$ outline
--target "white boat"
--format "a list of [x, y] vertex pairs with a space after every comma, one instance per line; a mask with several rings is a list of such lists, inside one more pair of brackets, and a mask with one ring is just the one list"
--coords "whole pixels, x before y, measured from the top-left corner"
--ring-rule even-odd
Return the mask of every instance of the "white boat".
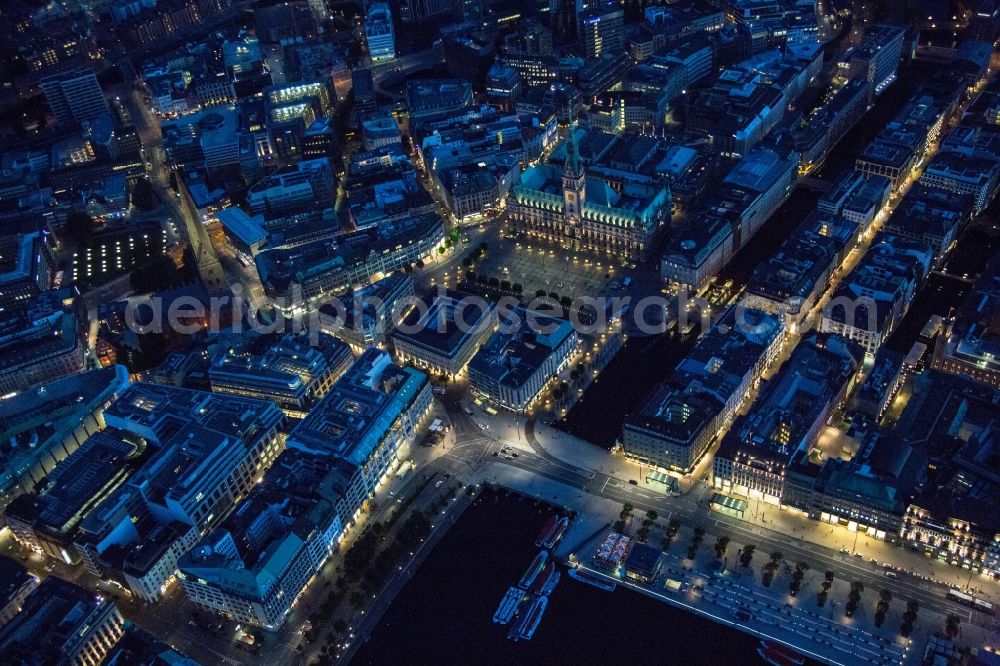
[[537, 598], [537, 602], [528, 610], [526, 618], [520, 629], [519, 638], [530, 640], [533, 636], [547, 607], [548, 598], [544, 596]]
[[539, 545], [545, 548], [552, 548], [555, 544], [561, 538], [568, 526], [569, 522], [569, 518], [564, 516], [560, 518], [546, 536], [544, 537]]
[[542, 571], [548, 557], [548, 552], [543, 550], [538, 553], [533, 561], [525, 571], [518, 584], [519, 587], [526, 590], [528, 590], [540, 572]]
[[510, 586], [500, 603], [493, 617], [493, 623], [507, 624], [513, 616], [519, 604], [523, 598], [524, 592], [515, 586]]
[[549, 579], [543, 587], [540, 593], [544, 595], [549, 595], [553, 591], [555, 587], [558, 583], [562, 575], [557, 571]]
[[571, 568], [568, 573], [571, 577], [579, 581], [596, 587], [606, 591], [613, 591], [616, 587], [616, 582], [590, 573], [588, 571], [577, 568]]

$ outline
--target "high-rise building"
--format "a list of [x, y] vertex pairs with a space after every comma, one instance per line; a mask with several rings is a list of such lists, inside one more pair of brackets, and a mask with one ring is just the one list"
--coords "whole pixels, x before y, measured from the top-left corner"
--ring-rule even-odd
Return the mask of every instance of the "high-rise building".
[[455, 11], [457, 20], [465, 22], [469, 22], [478, 24], [481, 23], [484, 16], [484, 0], [455, 0]]
[[405, 23], [418, 23], [427, 21], [433, 18], [453, 13], [454, 7], [452, 0], [401, 0], [400, 5], [400, 18]]
[[596, 5], [582, 15], [580, 21], [580, 36], [583, 46], [585, 58], [596, 58], [606, 54], [617, 56], [624, 50], [624, 10], [616, 4], [610, 4]]
[[391, 11], [388, 3], [376, 2], [368, 7], [365, 19], [365, 34], [369, 55], [373, 63], [394, 59], [396, 55]]
[[367, 112], [374, 111], [376, 107], [376, 93], [374, 80], [371, 68], [365, 67], [360, 67], [352, 70], [352, 88], [354, 95], [355, 109], [360, 112]]
[[48, 104], [59, 124], [81, 123], [103, 114], [110, 114], [108, 104], [94, 70], [81, 70], [79, 71], [66, 73], [43, 79], [40, 84]]

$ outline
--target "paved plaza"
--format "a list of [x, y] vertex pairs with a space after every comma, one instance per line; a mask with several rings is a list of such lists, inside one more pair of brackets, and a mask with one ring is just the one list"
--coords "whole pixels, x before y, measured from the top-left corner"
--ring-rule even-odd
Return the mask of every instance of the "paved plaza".
[[490, 244], [487, 254], [474, 268], [477, 273], [520, 284], [524, 287], [524, 294], [530, 296], [540, 289], [573, 298], [585, 296], [598, 296], [612, 291], [612, 285], [621, 281], [621, 264], [613, 264], [611, 259], [594, 257], [586, 253], [576, 252], [545, 245], [529, 245], [507, 239]]

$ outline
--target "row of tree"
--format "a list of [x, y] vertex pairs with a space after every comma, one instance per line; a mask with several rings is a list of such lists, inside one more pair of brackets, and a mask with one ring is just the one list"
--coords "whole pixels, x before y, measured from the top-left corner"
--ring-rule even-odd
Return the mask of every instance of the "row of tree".
[[[777, 551], [770, 553], [768, 562], [763, 565], [761, 582], [766, 587], [770, 586], [784, 561], [783, 553]], [[900, 630], [901, 636], [908, 637], [913, 633], [920, 605], [914, 600], [908, 600]], [[852, 581], [844, 613], [850, 618], [859, 608], [865, 586], [861, 581]], [[881, 588], [873, 620], [877, 627], [882, 627], [893, 598], [891, 591]], [[799, 561], [794, 567], [789, 585], [790, 596], [797, 596], [800, 591], [805, 574], [810, 568], [807, 562]], [[661, 543], [661, 550], [667, 553], [682, 524], [673, 517], [665, 528]], [[817, 605], [822, 607], [826, 604], [835, 576], [834, 571], [826, 571], [817, 596]], [[704, 527], [696, 526], [687, 551], [687, 559], [693, 559], [704, 538], [705, 532]], [[741, 567], [750, 568], [757, 547], [748, 543], [738, 551], [738, 559]], [[648, 538], [650, 530], [658, 516], [655, 511], [649, 510], [636, 537], [645, 542]], [[959, 634], [960, 616], [950, 613], [946, 618], [944, 633], [950, 638], [954, 638]], [[615, 527], [616, 531], [624, 531], [627, 522], [632, 518], [634, 507], [631, 503], [625, 503]], [[715, 556], [720, 562], [725, 560], [730, 540], [728, 536], [719, 536], [714, 545]]]

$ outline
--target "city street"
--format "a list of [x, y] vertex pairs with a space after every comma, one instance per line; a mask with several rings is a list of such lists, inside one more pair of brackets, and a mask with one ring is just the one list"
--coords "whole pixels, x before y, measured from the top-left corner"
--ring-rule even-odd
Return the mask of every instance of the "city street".
[[[535, 437], [533, 425], [502, 428], [494, 423], [511, 417], [492, 416], [477, 408], [474, 417], [445, 401], [454, 424], [455, 442], [433, 464], [440, 469], [452, 470], [459, 476], [474, 474], [477, 480], [490, 481], [499, 476], [495, 469], [509, 467], [527, 473], [539, 492], [555, 484], [609, 501], [619, 509], [626, 501], [634, 505], [639, 513], [653, 509], [664, 519], [671, 515], [687, 526], [703, 525], [707, 531], [706, 540], [724, 534], [741, 543], [752, 543], [764, 551], [781, 550], [789, 560], [808, 562], [813, 570], [836, 570], [839, 576], [860, 581], [869, 586], [890, 589], [897, 597], [917, 600], [922, 606], [944, 609], [969, 621], [974, 612], [945, 598], [949, 587], [965, 589], [970, 586], [983, 590], [981, 597], [1000, 603], [1000, 587], [993, 581], [955, 568], [913, 552], [839, 527], [821, 523], [770, 505], [743, 519], [710, 509], [711, 491], [707, 484], [697, 481], [685, 495], [671, 497], [647, 486], [628, 483], [639, 477], [638, 465], [561, 432], [554, 435], [573, 444], [549, 447], [560, 451], [558, 458]], [[935, 583], [902, 573], [894, 580], [868, 560], [893, 563], [897, 567], [937, 579]], [[518, 452], [518, 457], [491, 454], [505, 447]], [[577, 463], [567, 460], [569, 448], [575, 448]], [[553, 429], [543, 426], [544, 439], [552, 438]], [[616, 508], [607, 517], [612, 521], [617, 512]], [[853, 545], [858, 556], [850, 554]], [[479, 424], [491, 426], [484, 430]]]

